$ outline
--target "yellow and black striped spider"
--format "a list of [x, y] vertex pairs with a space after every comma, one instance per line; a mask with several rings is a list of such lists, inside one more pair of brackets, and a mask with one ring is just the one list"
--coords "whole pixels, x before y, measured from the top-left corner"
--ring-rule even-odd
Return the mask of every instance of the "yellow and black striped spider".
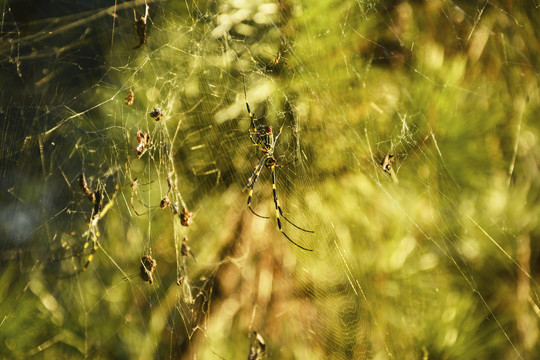
[[278, 227], [281, 232], [291, 243], [304, 250], [309, 251], [314, 251], [298, 244], [291, 239], [283, 230], [280, 217], [282, 217], [293, 226], [305, 232], [314, 233], [314, 231], [304, 229], [296, 225], [285, 216], [279, 203], [276, 187], [276, 167], [283, 167], [287, 164], [278, 165], [274, 155], [275, 146], [283, 128], [284, 124], [282, 124], [277, 135], [274, 137], [271, 125], [256, 125], [254, 115], [251, 111], [247, 99], [246, 89], [244, 83], [244, 91], [246, 106], [250, 119], [250, 123], [249, 134], [251, 142], [258, 147], [262, 154], [261, 158], [255, 167], [246, 185], [249, 189], [249, 193], [247, 203], [248, 207], [253, 214], [259, 217], [268, 219], [269, 217], [263, 216], [256, 213], [251, 206], [252, 197], [255, 184], [263, 167], [271, 168], [273, 196], [275, 206], [277, 223]]

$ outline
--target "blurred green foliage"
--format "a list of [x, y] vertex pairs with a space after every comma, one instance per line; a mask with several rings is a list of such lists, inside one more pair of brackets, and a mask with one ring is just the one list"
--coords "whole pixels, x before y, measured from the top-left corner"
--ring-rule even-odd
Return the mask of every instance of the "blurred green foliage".
[[[149, 4], [147, 43], [138, 50], [132, 10], [138, 18], [144, 14], [144, 3], [102, 4], [104, 17], [82, 20], [64, 3], [65, 16], [48, 12], [44, 20], [21, 17], [19, 7], [3, 7], [5, 36], [20, 45], [19, 53], [2, 49], [5, 54], [3, 83], [18, 82], [12, 94], [2, 93], [1, 112], [9, 120], [1, 132], [4, 139], [13, 132], [16, 140], [2, 146], [2, 212], [38, 216], [24, 236], [10, 238], [7, 224], [2, 231], [6, 241], [1, 246], [0, 358], [149, 358], [245, 359], [255, 343], [254, 330], [265, 339], [267, 359], [534, 359], [540, 355], [538, 336], [539, 186], [539, 8], [533, 1], [476, 2], [448, 1], [273, 1], [217, 1]], [[284, 221], [284, 229], [295, 241], [316, 250], [311, 254], [294, 247], [280, 233], [275, 222], [269, 171], [265, 167], [255, 188], [254, 207], [272, 219], [259, 219], [247, 210], [245, 184], [260, 156], [250, 144], [244, 90], [259, 124], [285, 125], [275, 149], [278, 163], [292, 163], [278, 170], [276, 185], [285, 214], [301, 226], [315, 230], [315, 234], [303, 233]], [[113, 207], [98, 224], [99, 247], [87, 271], [81, 272], [90, 250], [82, 248], [91, 207], [75, 180], [83, 170], [95, 190], [99, 181]], [[184, 228], [170, 207], [162, 211], [157, 204], [166, 195], [193, 213], [193, 224]], [[139, 279], [140, 257], [150, 253], [158, 263], [152, 286]], [[135, 156], [136, 132], [142, 129], [152, 134], [152, 145], [140, 159]], [[379, 165], [387, 154], [396, 155], [390, 175]], [[39, 72], [43, 51], [60, 48], [60, 62], [50, 54]], [[187, 237], [196, 260], [182, 255], [182, 238]], [[157, 123], [147, 115], [156, 106], [164, 110], [164, 119]], [[72, 25], [87, 35], [69, 39], [64, 27]], [[133, 107], [123, 103], [131, 88], [136, 95]], [[50, 36], [29, 45], [34, 36], [50, 29]], [[137, 177], [141, 179], [136, 194], [130, 184]], [[14, 65], [20, 60], [22, 73], [18, 80]]]

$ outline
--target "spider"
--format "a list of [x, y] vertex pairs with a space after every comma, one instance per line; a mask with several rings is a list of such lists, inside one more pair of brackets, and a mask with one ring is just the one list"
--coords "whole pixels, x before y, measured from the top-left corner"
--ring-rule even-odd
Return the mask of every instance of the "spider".
[[[93, 203], [93, 210], [88, 222], [89, 229], [82, 236], [87, 238], [83, 246], [83, 252], [91, 246], [92, 246], [88, 255], [86, 264], [82, 267], [82, 271], [86, 270], [94, 258], [94, 256], [99, 247], [98, 241], [99, 233], [97, 226], [99, 220], [103, 218], [108, 211], [113, 206], [116, 195], [116, 191], [105, 206], [103, 206], [104, 190], [103, 184], [98, 184], [96, 192], [91, 191], [87, 183], [84, 173], [81, 173], [78, 178], [78, 181], [82, 191], [87, 195], [89, 200]], [[76, 255], [78, 256], [82, 256], [82, 252]]]
[[281, 63], [287, 66], [288, 70], [291, 71], [292, 71], [292, 67], [288, 64], [288, 59], [282, 56], [283, 52], [279, 51], [278, 51], [276, 56], [272, 62], [271, 65], [272, 63], [274, 67]]
[[268, 72], [272, 72], [275, 70], [280, 73], [281, 68], [277, 66], [280, 64], [284, 65], [288, 68], [289, 72], [293, 72], [293, 68], [288, 64], [288, 59], [282, 55], [288, 50], [279, 50], [276, 55], [266, 66], [266, 71]]
[[291, 239], [283, 230], [280, 216], [281, 217], [298, 229], [310, 233], [314, 233], [314, 231], [304, 229], [295, 224], [284, 215], [278, 199], [276, 187], [276, 176], [275, 171], [276, 167], [283, 167], [287, 164], [278, 165], [274, 153], [275, 146], [285, 124], [282, 124], [276, 136], [274, 137], [271, 125], [256, 125], [254, 115], [251, 111], [247, 99], [246, 87], [244, 82], [244, 91], [246, 106], [250, 119], [250, 123], [249, 134], [251, 142], [259, 148], [263, 155], [255, 167], [246, 185], [249, 190], [247, 203], [248, 207], [253, 214], [262, 218], [268, 218], [268, 217], [257, 214], [251, 206], [252, 197], [255, 184], [263, 167], [271, 168], [272, 178], [273, 199], [275, 205], [277, 224], [280, 231], [289, 241], [298, 247], [306, 251], [314, 251], [298, 244]]

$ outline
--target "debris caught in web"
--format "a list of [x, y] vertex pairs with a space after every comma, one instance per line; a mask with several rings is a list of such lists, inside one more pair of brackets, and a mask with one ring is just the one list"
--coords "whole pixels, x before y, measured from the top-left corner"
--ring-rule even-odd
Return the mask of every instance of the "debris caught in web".
[[137, 139], [139, 143], [137, 147], [136, 146], [137, 156], [139, 159], [146, 151], [150, 143], [150, 135], [147, 133], [143, 131], [139, 130], [137, 133]]
[[255, 331], [253, 333], [253, 337], [251, 341], [250, 348], [248, 355], [248, 360], [258, 360], [262, 359], [262, 356], [264, 356], [266, 352], [266, 344], [264, 339], [260, 334]]
[[125, 104], [129, 106], [133, 105], [134, 101], [134, 94], [132, 90], [130, 88], [129, 93], [129, 95], [127, 96], [125, 100]]
[[157, 263], [155, 259], [154, 259], [149, 255], [143, 255], [141, 259], [140, 273], [140, 277], [145, 281], [152, 285], [153, 282], [153, 273], [157, 267]]
[[149, 114], [155, 121], [159, 121], [162, 119], [163, 115], [163, 113], [161, 109], [156, 107], [154, 107], [153, 111]]
[[139, 44], [133, 48], [137, 49], [143, 46], [146, 42], [147, 38], [146, 36], [147, 22], [149, 7], [147, 4], [145, 8], [145, 13], [144, 17], [141, 17], [137, 20], [136, 14], [135, 10], [133, 10], [135, 22], [135, 26], [137, 34], [139, 38]]
[[180, 216], [180, 220], [182, 225], [188, 227], [192, 222], [192, 213], [190, 212], [185, 208], [183, 208], [183, 209], [179, 216]]

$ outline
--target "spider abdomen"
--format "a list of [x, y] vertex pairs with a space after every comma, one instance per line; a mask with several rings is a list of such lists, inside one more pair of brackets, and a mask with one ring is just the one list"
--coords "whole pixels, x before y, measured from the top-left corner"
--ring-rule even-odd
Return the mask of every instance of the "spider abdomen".
[[277, 161], [276, 160], [273, 156], [268, 157], [265, 161], [265, 166], [269, 168], [275, 165], [276, 165]]

